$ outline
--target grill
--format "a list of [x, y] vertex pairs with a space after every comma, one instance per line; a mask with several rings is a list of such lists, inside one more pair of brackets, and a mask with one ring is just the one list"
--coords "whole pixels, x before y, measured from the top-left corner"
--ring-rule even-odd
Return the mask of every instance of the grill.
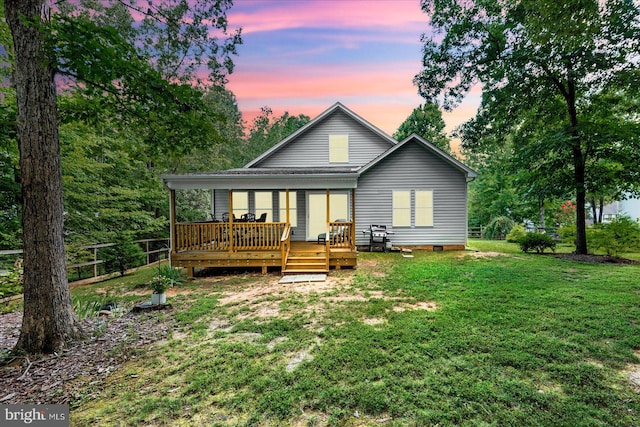
[[386, 252], [387, 250], [388, 233], [385, 225], [370, 225], [369, 233], [370, 237], [369, 251], [372, 252], [375, 248], [379, 248]]

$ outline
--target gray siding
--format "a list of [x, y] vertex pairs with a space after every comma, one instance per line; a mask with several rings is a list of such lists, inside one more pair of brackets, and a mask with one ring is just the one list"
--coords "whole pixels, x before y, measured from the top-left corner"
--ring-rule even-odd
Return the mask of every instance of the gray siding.
[[[369, 237], [361, 232], [373, 224], [385, 224], [389, 228], [392, 224], [392, 190], [432, 190], [434, 210], [433, 227], [400, 227], [392, 228], [394, 234], [390, 237], [394, 245], [424, 245], [467, 244], [467, 188], [465, 175], [440, 158], [415, 143], [409, 143], [392, 154], [366, 173], [360, 178], [356, 192], [356, 225], [358, 245], [368, 245]], [[412, 214], [415, 200], [412, 192]]]
[[[315, 126], [281, 149], [259, 163], [254, 167], [313, 167], [336, 166], [361, 166], [369, 162], [392, 146], [389, 142], [344, 113], [337, 110]], [[349, 163], [329, 163], [329, 134], [347, 134], [349, 138]]]

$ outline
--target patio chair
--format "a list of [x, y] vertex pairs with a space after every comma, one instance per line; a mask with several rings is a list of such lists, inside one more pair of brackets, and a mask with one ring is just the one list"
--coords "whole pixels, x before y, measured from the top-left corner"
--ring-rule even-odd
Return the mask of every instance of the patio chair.
[[267, 213], [265, 212], [260, 215], [260, 217], [255, 221], [258, 222], [262, 222], [262, 223], [266, 222], [267, 217]]
[[[222, 222], [229, 222], [230, 215], [229, 212], [226, 212], [222, 214]], [[233, 220], [236, 221], [236, 218], [234, 213], [233, 216]]]
[[255, 222], [256, 220], [255, 214], [253, 213], [244, 213], [246, 214], [242, 214], [240, 219], [239, 222]]

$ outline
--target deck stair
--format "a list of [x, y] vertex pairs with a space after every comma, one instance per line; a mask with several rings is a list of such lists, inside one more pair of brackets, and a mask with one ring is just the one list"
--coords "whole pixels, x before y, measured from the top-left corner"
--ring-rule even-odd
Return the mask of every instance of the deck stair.
[[300, 245], [302, 244], [298, 244], [293, 246], [288, 256], [285, 270], [281, 273], [286, 274], [327, 273], [329, 270], [328, 266], [326, 262], [325, 249], [324, 245], [310, 244]]

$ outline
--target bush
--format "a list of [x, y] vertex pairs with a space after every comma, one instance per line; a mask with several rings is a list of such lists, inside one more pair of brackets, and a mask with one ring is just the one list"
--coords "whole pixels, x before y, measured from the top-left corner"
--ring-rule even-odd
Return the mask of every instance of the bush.
[[533, 249], [540, 254], [544, 252], [544, 250], [548, 248], [555, 252], [556, 243], [552, 237], [546, 234], [538, 233], [527, 233], [519, 242], [520, 247], [522, 251], [526, 253]]
[[115, 245], [105, 249], [105, 255], [106, 267], [108, 271], [119, 271], [123, 277], [128, 269], [144, 264], [145, 255], [139, 245], [133, 242], [131, 238], [123, 234], [116, 236]]
[[597, 224], [588, 230], [587, 239], [592, 249], [600, 249], [605, 251], [607, 255], [614, 256], [625, 250], [633, 251], [640, 248], [640, 224], [625, 216], [616, 219], [606, 224]]
[[568, 244], [575, 244], [576, 237], [577, 233], [575, 224], [567, 226], [558, 228], [557, 232], [561, 241]]
[[515, 224], [511, 229], [511, 231], [507, 234], [506, 239], [509, 242], [514, 243], [518, 243], [521, 239], [525, 237], [526, 233], [526, 231], [523, 225], [519, 224]]
[[488, 239], [498, 240], [499, 239], [504, 239], [504, 238], [514, 226], [514, 221], [506, 216], [501, 216], [495, 218], [489, 223], [485, 229], [484, 233], [484, 237]]
[[18, 259], [14, 264], [12, 268], [9, 269], [6, 275], [0, 277], [0, 298], [4, 298], [21, 294], [23, 291], [23, 273], [22, 260]]

